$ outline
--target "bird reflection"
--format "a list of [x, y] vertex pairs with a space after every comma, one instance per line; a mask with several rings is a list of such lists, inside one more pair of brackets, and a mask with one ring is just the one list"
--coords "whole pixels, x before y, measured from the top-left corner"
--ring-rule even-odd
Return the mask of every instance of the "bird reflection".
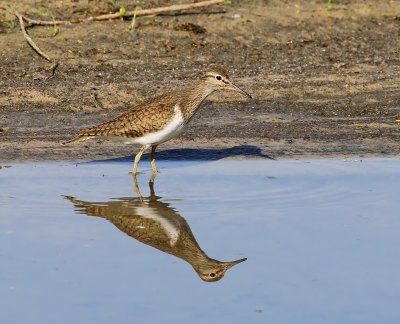
[[77, 212], [83, 214], [105, 218], [115, 225], [118, 229], [141, 242], [182, 259], [191, 264], [194, 269], [202, 280], [210, 282], [220, 280], [224, 275], [227, 270], [233, 266], [246, 260], [245, 258], [234, 261], [226, 262], [219, 261], [208, 257], [198, 244], [186, 220], [168, 203], [161, 201], [161, 197], [156, 195], [154, 189], [154, 179], [149, 182], [150, 190], [150, 197], [142, 197], [135, 175], [133, 176], [134, 190], [138, 198], [130, 197], [126, 197], [114, 199], [106, 202], [91, 202], [79, 200], [70, 196], [64, 197], [73, 203]]

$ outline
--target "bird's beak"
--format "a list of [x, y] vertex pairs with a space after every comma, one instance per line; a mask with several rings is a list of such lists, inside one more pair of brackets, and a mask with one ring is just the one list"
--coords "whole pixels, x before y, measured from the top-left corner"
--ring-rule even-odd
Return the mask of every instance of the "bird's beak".
[[237, 264], [241, 263], [247, 260], [247, 258], [243, 258], [243, 259], [236, 260], [234, 261], [226, 262], [227, 269], [231, 268], [232, 267]]
[[235, 83], [230, 82], [229, 85], [229, 89], [233, 90], [234, 91], [238, 92], [245, 96], [249, 98], [252, 98], [252, 96], [234, 84]]

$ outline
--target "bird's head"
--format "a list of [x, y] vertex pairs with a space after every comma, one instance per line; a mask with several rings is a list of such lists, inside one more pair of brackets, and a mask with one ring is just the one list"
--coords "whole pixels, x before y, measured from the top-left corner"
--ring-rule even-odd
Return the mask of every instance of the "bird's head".
[[230, 90], [238, 92], [247, 97], [252, 99], [252, 96], [240, 88], [231, 81], [226, 71], [220, 67], [214, 66], [208, 70], [202, 78], [209, 88], [213, 90]]
[[221, 262], [216, 260], [210, 259], [206, 264], [202, 264], [200, 267], [196, 268], [195, 269], [201, 279], [208, 282], [213, 282], [218, 281], [223, 278], [226, 271], [235, 265], [239, 263], [243, 262], [247, 260], [247, 258], [237, 260], [228, 262]]

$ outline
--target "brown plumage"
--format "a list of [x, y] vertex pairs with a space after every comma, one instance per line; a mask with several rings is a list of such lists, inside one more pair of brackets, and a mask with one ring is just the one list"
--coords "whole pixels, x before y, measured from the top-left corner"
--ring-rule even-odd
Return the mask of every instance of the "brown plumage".
[[220, 280], [228, 269], [237, 264], [246, 260], [244, 259], [228, 262], [222, 262], [208, 257], [198, 244], [186, 220], [168, 203], [161, 201], [160, 197], [156, 196], [151, 183], [151, 195], [147, 198], [143, 198], [140, 194], [139, 198], [120, 198], [105, 202], [91, 202], [79, 200], [69, 196], [64, 197], [73, 203], [78, 212], [90, 216], [95, 216], [104, 218], [108, 220], [120, 230], [135, 239], [143, 243], [175, 256], [190, 263], [201, 279], [208, 281], [215, 281]]
[[251, 96], [239, 88], [230, 81], [227, 72], [223, 69], [219, 67], [213, 67], [193, 86], [185, 89], [172, 91], [147, 100], [141, 103], [125, 113], [109, 121], [102, 124], [84, 129], [78, 132], [78, 136], [64, 143], [80, 142], [97, 137], [116, 140], [115, 139], [128, 143], [138, 143], [143, 145], [141, 150], [136, 156], [132, 173], [136, 174], [139, 161], [143, 153], [147, 148], [152, 147], [151, 158], [153, 173], [157, 172], [154, 155], [157, 145], [158, 145], [180, 134], [184, 127], [191, 119], [202, 102], [206, 97], [214, 91], [223, 89], [236, 91], [250, 98]]
[[[122, 114], [111, 120], [95, 126], [84, 129], [78, 132], [78, 137], [66, 142], [69, 143], [84, 141], [92, 137], [103, 137], [116, 136], [124, 138], [137, 138], [149, 133], [161, 130], [168, 122], [171, 119], [174, 112], [173, 108], [177, 102], [182, 102], [186, 100], [179, 90], [171, 93], [164, 94], [147, 100], [141, 103], [130, 110]], [[187, 111], [186, 114], [188, 115], [191, 113]]]

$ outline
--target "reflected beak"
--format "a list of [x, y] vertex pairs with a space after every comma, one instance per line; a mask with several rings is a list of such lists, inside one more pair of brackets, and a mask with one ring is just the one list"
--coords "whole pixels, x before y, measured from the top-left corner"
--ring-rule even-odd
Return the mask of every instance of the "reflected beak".
[[234, 84], [230, 82], [229, 85], [229, 89], [233, 90], [234, 91], [238, 92], [245, 96], [249, 98], [252, 98], [252, 96]]
[[229, 262], [226, 262], [227, 268], [228, 269], [232, 267], [237, 264], [241, 263], [247, 260], [247, 258], [242, 258], [244, 259], [241, 259]]

